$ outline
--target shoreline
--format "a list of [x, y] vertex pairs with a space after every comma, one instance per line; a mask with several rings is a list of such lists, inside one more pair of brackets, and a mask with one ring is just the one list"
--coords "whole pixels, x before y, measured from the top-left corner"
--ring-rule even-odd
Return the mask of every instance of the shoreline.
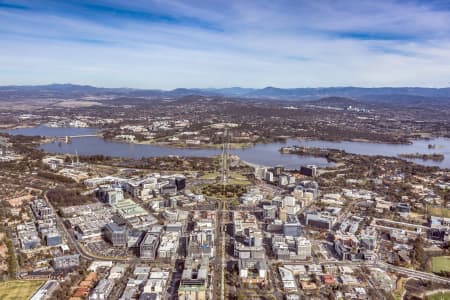
[[416, 159], [424, 161], [426, 161], [430, 160], [436, 162], [441, 162], [445, 159], [445, 155], [437, 153], [430, 154], [414, 153], [401, 153], [403, 154], [399, 154], [398, 157], [408, 159]]
[[[148, 141], [129, 141], [117, 139], [106, 139], [102, 138], [106, 141], [110, 141], [127, 144], [146, 145], [162, 147], [168, 147], [178, 149], [194, 149], [199, 150], [203, 149], [208, 150], [218, 150], [222, 149], [223, 145], [221, 144], [204, 144], [196, 145], [182, 144], [176, 143], [178, 144], [173, 144], [169, 142], [155, 142], [150, 140]], [[228, 149], [245, 149], [250, 148], [258, 144], [252, 143], [238, 145], [231, 143], [229, 144], [230, 148]]]
[[[300, 142], [305, 141], [319, 141], [337, 143], [351, 142], [358, 143], [378, 144], [397, 145], [410, 145], [414, 143], [414, 141], [428, 141], [441, 138], [444, 139], [450, 139], [450, 137], [431, 135], [427, 137], [410, 138], [412, 137], [404, 138], [407, 140], [401, 139], [396, 142], [392, 140], [384, 141], [375, 139], [375, 140], [360, 138], [352, 138], [348, 139], [342, 138], [330, 139], [296, 136], [283, 136], [273, 137], [267, 141], [257, 141], [245, 143], [230, 143], [230, 149], [245, 149], [253, 147], [260, 144], [262, 145], [266, 144], [277, 143], [283, 144], [289, 139], [295, 140]], [[106, 141], [112, 141], [130, 144], [163, 146], [181, 149], [221, 149], [223, 144], [189, 144], [165, 142], [161, 142], [149, 140], [139, 141], [130, 141], [111, 138], [105, 139], [103, 136], [105, 129], [92, 127], [48, 127], [51, 128], [75, 128], [73, 129], [82, 128], [93, 128], [98, 130], [94, 133]], [[4, 127], [0, 126], [0, 132], [22, 129], [38, 127], [39, 126], [45, 126], [45, 124], [39, 124], [35, 125], [4, 125]], [[48, 138], [50, 136], [43, 136], [44, 138]]]
[[[422, 138], [414, 139], [410, 139], [406, 142], [391, 142], [378, 140], [360, 139], [329, 139], [303, 138], [305, 137], [294, 137], [290, 138], [296, 140], [300, 142], [305, 141], [320, 141], [337, 143], [350, 142], [358, 143], [377, 144], [399, 145], [412, 145], [414, 140], [431, 140], [428, 138], [426, 139]], [[438, 138], [446, 138], [444, 137], [435, 137]]]
[[[299, 141], [297, 142], [312, 141], [318, 141], [336, 143], [352, 142], [353, 143], [381, 144], [394, 145], [412, 145], [414, 140], [432, 140], [428, 138], [426, 139], [414, 139], [407, 142], [396, 142], [398, 143], [377, 140], [359, 139], [351, 139], [347, 140], [343, 139], [318, 139], [314, 138], [294, 137], [287, 137], [285, 141], [274, 140], [274, 141], [259, 142], [241, 143], [229, 143], [230, 149], [246, 149], [251, 148], [258, 145], [273, 144], [273, 143], [286, 144], [288, 139]], [[107, 141], [111, 141], [128, 144], [145, 145], [151, 145], [175, 148], [180, 149], [222, 149], [222, 144], [201, 144], [197, 145], [174, 143], [167, 142], [141, 141], [129, 141], [117, 139], [104, 139]], [[445, 137], [435, 137], [438, 138], [447, 138]]]

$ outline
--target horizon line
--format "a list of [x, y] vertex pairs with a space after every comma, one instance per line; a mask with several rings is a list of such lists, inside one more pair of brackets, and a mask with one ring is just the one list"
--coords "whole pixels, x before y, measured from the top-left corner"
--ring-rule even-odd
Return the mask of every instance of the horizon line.
[[261, 90], [270, 88], [283, 90], [306, 89], [320, 89], [343, 88], [370, 89], [402, 89], [409, 88], [432, 89], [449, 89], [450, 85], [448, 86], [437, 87], [427, 86], [421, 86], [417, 85], [411, 86], [406, 85], [402, 86], [362, 86], [344, 85], [322, 86], [288, 87], [267, 86], [261, 87], [231, 86], [217, 87], [178, 87], [170, 89], [157, 88], [147, 87], [135, 87], [117, 86], [113, 87], [109, 86], [99, 86], [90, 84], [74, 83], [69, 83], [54, 83], [32, 84], [0, 84], [0, 88], [9, 87], [31, 87], [66, 86], [88, 87], [100, 89], [118, 89], [141, 90], [153, 90], [169, 92], [181, 89], [196, 90], [210, 90], [233, 89], [246, 89]]

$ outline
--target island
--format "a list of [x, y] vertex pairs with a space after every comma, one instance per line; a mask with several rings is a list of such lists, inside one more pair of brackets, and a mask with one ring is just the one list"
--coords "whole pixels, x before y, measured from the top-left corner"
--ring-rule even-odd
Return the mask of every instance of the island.
[[431, 160], [434, 161], [443, 161], [445, 157], [443, 154], [432, 153], [432, 154], [411, 153], [405, 153], [407, 154], [399, 154], [398, 156], [402, 158], [411, 159]]

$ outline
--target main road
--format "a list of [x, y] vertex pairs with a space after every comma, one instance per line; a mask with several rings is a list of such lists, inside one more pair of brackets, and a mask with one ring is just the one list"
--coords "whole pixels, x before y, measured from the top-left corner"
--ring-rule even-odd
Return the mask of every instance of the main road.
[[[225, 253], [226, 249], [225, 244], [225, 236], [223, 231], [224, 227], [223, 220], [223, 213], [227, 211], [222, 209], [225, 204], [225, 200], [216, 199], [218, 204], [217, 213], [216, 228], [215, 243], [216, 251], [214, 261], [214, 265], [213, 284], [214, 288], [213, 299], [218, 299], [219, 294], [221, 300], [225, 300], [225, 291], [224, 286], [225, 282], [224, 278], [224, 274], [226, 266], [225, 259]], [[218, 289], [220, 285], [220, 290]]]

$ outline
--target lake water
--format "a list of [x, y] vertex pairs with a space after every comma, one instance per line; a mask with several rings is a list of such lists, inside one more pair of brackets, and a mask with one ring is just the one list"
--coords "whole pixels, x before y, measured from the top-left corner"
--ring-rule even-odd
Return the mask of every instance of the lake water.
[[[376, 143], [354, 142], [304, 141], [290, 139], [285, 143], [259, 144], [246, 149], [232, 149], [231, 153], [238, 156], [243, 160], [254, 164], [266, 166], [284, 165], [288, 168], [299, 168], [300, 165], [312, 164], [326, 166], [330, 164], [323, 158], [285, 154], [281, 154], [278, 150], [284, 146], [297, 145], [345, 150], [350, 153], [373, 155], [396, 156], [402, 153], [441, 153], [445, 155], [445, 159], [441, 162], [417, 160], [410, 160], [419, 164], [433, 166], [438, 166], [442, 168], [450, 168], [450, 139], [442, 138], [427, 140], [415, 140], [411, 145], [403, 145]], [[74, 138], [70, 144], [55, 142], [41, 145], [41, 149], [50, 153], [64, 153], [86, 155], [102, 154], [109, 156], [135, 158], [175, 155], [179, 156], [202, 157], [208, 157], [222, 153], [216, 149], [191, 149], [152, 145], [145, 145], [125, 143], [114, 141], [106, 141], [99, 137], [84, 137], [82, 138]], [[99, 129], [91, 128], [51, 128], [43, 126], [38, 127], [17, 129], [5, 131], [11, 134], [36, 135], [53, 137], [83, 135], [93, 134]], [[428, 144], [435, 144], [437, 149], [429, 149]]]

